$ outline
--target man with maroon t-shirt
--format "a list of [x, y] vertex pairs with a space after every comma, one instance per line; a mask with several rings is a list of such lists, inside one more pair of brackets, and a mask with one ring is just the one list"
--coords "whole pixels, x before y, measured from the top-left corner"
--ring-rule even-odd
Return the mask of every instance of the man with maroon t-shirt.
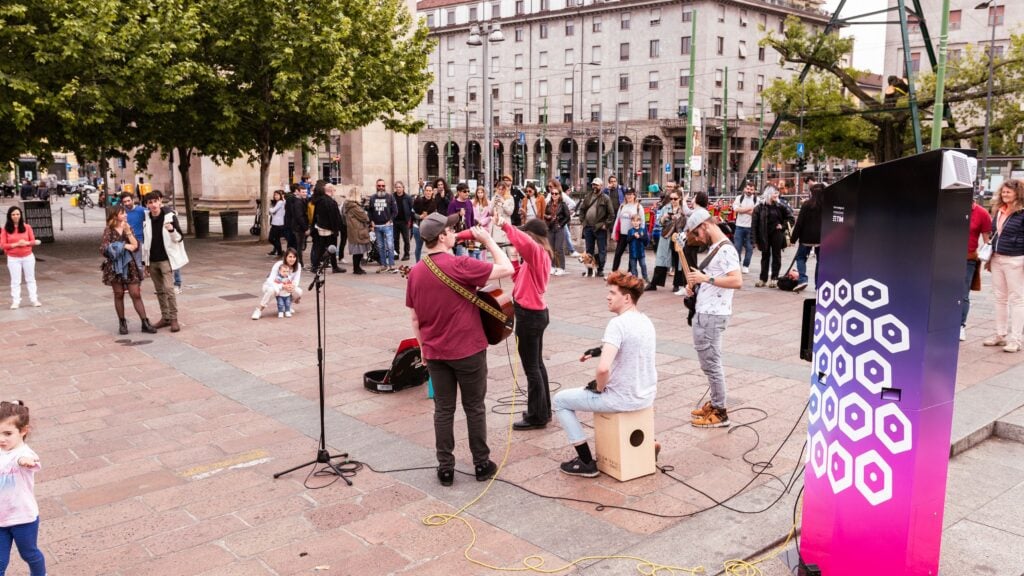
[[420, 221], [420, 235], [427, 247], [427, 255], [409, 271], [406, 304], [412, 310], [411, 319], [413, 332], [420, 343], [422, 356], [427, 365], [434, 389], [435, 410], [434, 419], [438, 479], [442, 485], [449, 486], [453, 484], [455, 463], [454, 416], [458, 391], [462, 393], [462, 403], [466, 415], [470, 450], [473, 456], [476, 479], [482, 481], [491, 478], [498, 468], [491, 460], [487, 439], [485, 398], [487, 385], [486, 339], [478, 307], [442, 281], [426, 264], [427, 257], [450, 279], [472, 293], [492, 280], [511, 276], [514, 270], [511, 262], [486, 230], [478, 226], [471, 229], [475, 240], [485, 245], [492, 257], [494, 264], [464, 256], [453, 256], [451, 251], [456, 241], [456, 234], [452, 228], [459, 219], [458, 213], [447, 216], [435, 212]]
[[962, 299], [962, 309], [960, 335], [960, 341], [966, 341], [966, 322], [970, 307], [970, 293], [974, 284], [980, 291], [980, 269], [981, 263], [978, 258], [977, 251], [979, 247], [979, 236], [987, 244], [990, 240], [990, 234], [992, 230], [992, 219], [988, 212], [978, 204], [976, 198], [972, 203], [970, 218], [968, 243], [967, 248], [967, 265], [965, 278], [964, 295]]

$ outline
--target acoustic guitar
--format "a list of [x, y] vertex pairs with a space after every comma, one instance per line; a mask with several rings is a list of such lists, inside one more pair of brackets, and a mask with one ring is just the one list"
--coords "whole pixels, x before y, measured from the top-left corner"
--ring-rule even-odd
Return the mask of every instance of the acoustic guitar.
[[[496, 345], [503, 341], [512, 334], [514, 327], [514, 306], [511, 295], [498, 288], [491, 285], [487, 285], [474, 293], [460, 286], [461, 290], [451, 287], [457, 292], [479, 308], [482, 326], [489, 345]], [[398, 268], [402, 277], [407, 278], [411, 267], [403, 265]]]

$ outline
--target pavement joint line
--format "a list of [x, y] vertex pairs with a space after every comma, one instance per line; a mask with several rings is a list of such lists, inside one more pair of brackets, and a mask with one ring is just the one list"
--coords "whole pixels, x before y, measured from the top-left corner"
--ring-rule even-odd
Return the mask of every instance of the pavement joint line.
[[234, 456], [234, 457], [200, 466], [194, 467], [180, 472], [178, 476], [189, 478], [196, 480], [211, 476], [216, 473], [224, 470], [257, 465], [264, 462], [269, 461], [269, 453], [261, 449], [257, 449]]

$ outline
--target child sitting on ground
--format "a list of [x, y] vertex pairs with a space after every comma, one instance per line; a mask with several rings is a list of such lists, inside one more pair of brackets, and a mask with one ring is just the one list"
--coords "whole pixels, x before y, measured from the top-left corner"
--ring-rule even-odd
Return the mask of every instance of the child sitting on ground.
[[644, 280], [648, 280], [646, 261], [646, 250], [649, 240], [646, 228], [643, 224], [643, 217], [639, 214], [634, 214], [631, 219], [631, 227], [627, 234], [629, 245], [629, 272], [634, 276], [638, 276], [637, 271], [638, 264]]

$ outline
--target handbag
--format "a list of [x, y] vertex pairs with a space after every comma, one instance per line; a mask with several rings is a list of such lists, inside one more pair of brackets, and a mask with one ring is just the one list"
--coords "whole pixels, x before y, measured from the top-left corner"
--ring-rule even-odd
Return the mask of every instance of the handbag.
[[986, 243], [979, 246], [977, 251], [978, 259], [983, 262], [988, 262], [991, 258], [993, 251], [992, 243]]
[[798, 283], [798, 280], [791, 277], [790, 273], [795, 263], [796, 257], [795, 254], [789, 266], [784, 274], [779, 276], [777, 280], [777, 288], [783, 291], [792, 292]]

